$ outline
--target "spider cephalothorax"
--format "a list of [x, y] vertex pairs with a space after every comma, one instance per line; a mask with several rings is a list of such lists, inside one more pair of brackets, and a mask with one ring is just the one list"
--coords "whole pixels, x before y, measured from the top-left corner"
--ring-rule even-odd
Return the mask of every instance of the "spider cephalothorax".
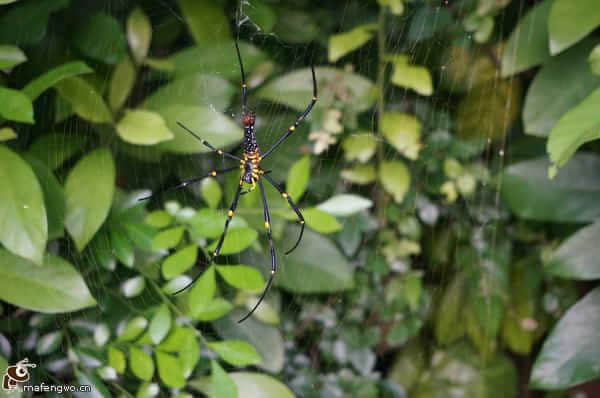
[[[231, 205], [227, 213], [224, 229], [208, 263], [212, 263], [219, 254], [225, 238], [230, 222], [233, 217], [241, 194], [253, 191], [258, 185], [262, 200], [264, 221], [271, 259], [271, 271], [265, 287], [259, 299], [246, 316], [242, 318], [239, 322], [243, 321], [253, 314], [263, 300], [271, 285], [277, 268], [276, 256], [272, 238], [272, 234], [269, 211], [262, 181], [263, 178], [275, 188], [288, 203], [297, 216], [301, 227], [298, 239], [292, 248], [285, 253], [288, 254], [296, 248], [302, 239], [305, 223], [302, 214], [287, 192], [273, 179], [261, 168], [260, 164], [269, 154], [286, 140], [296, 129], [301, 122], [307, 117], [317, 100], [317, 86], [314, 68], [311, 64], [313, 88], [313, 97], [306, 109], [300, 114], [296, 120], [278, 140], [265, 152], [261, 152], [256, 138], [255, 123], [255, 113], [249, 110], [247, 106], [247, 88], [242, 60], [237, 39], [235, 46], [240, 66], [242, 85], [242, 114], [241, 119], [244, 131], [242, 158], [217, 148], [201, 138], [183, 124], [176, 122], [184, 129], [196, 138], [213, 152], [226, 158], [239, 161], [240, 178], [238, 187]], [[232, 171], [239, 167], [235, 166], [219, 170], [213, 170], [206, 175], [194, 178], [166, 190], [178, 189], [199, 181], [207, 177], [212, 177]], [[176, 293], [185, 290], [195, 282], [200, 275], [198, 275], [190, 284]], [[243, 190], [244, 184], [250, 184], [249, 190]]]

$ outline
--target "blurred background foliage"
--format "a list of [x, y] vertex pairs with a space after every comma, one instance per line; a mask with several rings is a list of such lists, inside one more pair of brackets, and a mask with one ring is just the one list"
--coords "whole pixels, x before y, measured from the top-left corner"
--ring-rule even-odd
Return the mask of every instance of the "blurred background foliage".
[[[0, 370], [26, 357], [38, 364], [31, 382], [92, 384], [95, 396], [259, 398], [540, 397], [599, 396], [593, 381], [600, 376], [600, 248], [600, 146], [600, 40], [596, 33], [600, 20], [597, 0], [388, 0], [316, 2], [283, 0], [148, 0], [130, 1], [0, 0]], [[307, 122], [265, 163], [303, 210], [308, 228], [298, 249], [287, 257], [282, 254], [298, 234], [294, 215], [275, 190], [267, 190], [280, 267], [273, 288], [254, 316], [241, 325], [236, 322], [256, 302], [268, 272], [261, 204], [256, 192], [243, 196], [217, 264], [201, 265], [219, 237], [238, 176], [207, 179], [182, 192], [170, 192], [147, 203], [137, 199], [224, 164], [175, 124], [180, 121], [216, 146], [236, 150], [241, 142], [239, 72], [232, 38], [239, 34], [262, 149], [275, 141], [311, 99], [310, 63], [316, 66], [320, 100]], [[199, 274], [198, 282], [184, 294], [171, 295]], [[1, 390], [0, 396], [21, 396]]]

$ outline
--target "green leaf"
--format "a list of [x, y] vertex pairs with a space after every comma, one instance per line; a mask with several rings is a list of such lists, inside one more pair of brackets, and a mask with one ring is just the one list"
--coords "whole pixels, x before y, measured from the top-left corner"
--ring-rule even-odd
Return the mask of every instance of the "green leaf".
[[30, 82], [23, 88], [22, 92], [28, 96], [33, 101], [42, 93], [59, 82], [64, 79], [82, 74], [92, 73], [94, 71], [82, 61], [74, 61], [73, 62], [69, 62], [54, 68], [46, 72]]
[[265, 282], [260, 272], [252, 267], [244, 265], [228, 265], [226, 266], [217, 266], [217, 270], [221, 277], [230, 285], [238, 289], [251, 292], [261, 292], [265, 286]]
[[151, 356], [141, 349], [133, 345], [129, 347], [129, 361], [131, 370], [135, 376], [142, 380], [146, 381], [150, 381], [154, 374], [154, 363]]
[[600, 138], [600, 115], [598, 115], [597, 110], [600, 105], [600, 88], [598, 88], [578, 105], [567, 112], [556, 124], [551, 132], [547, 142], [547, 149], [550, 159], [553, 163], [552, 168], [557, 168], [563, 166], [583, 144]]
[[191, 337], [194, 338], [195, 336], [193, 329], [188, 328], [179, 326], [175, 323], [171, 331], [167, 337], [158, 347], [161, 351], [173, 353], [184, 349], [188, 339]]
[[83, 149], [86, 141], [86, 137], [82, 135], [75, 135], [58, 132], [39, 137], [30, 147], [28, 153], [43, 161], [51, 170], [55, 170], [74, 155]]
[[162, 117], [156, 113], [144, 110], [127, 110], [123, 118], [118, 123], [116, 127], [118, 134], [123, 140], [132, 144], [143, 145], [154, 145], [164, 141], [168, 141], [174, 137], [173, 133], [168, 129]]
[[222, 317], [228, 313], [234, 308], [232, 304], [228, 301], [221, 298], [215, 298], [204, 304], [204, 305], [195, 307], [190, 315], [195, 319], [204, 322], [211, 322]]
[[63, 235], [65, 217], [66, 211], [66, 199], [62, 187], [54, 174], [44, 163], [30, 155], [24, 156], [36, 175], [42, 189], [44, 197], [44, 204], [47, 214], [48, 236], [49, 240], [57, 238]]
[[93, 373], [83, 371], [76, 368], [75, 372], [79, 386], [91, 386], [91, 391], [87, 394], [91, 394], [92, 397], [105, 398], [111, 398], [112, 395], [102, 381]]
[[329, 45], [328, 58], [331, 63], [336, 61], [345, 55], [361, 47], [373, 37], [374, 32], [377, 28], [377, 24], [366, 24], [356, 27], [350, 31], [330, 36], [329, 41]]
[[244, 341], [238, 340], [224, 340], [226, 341], [211, 342], [207, 343], [208, 348], [215, 352], [226, 362], [234, 366], [240, 367], [257, 364], [261, 362], [261, 357], [253, 346]]
[[244, 327], [240, 327], [238, 320], [247, 313], [237, 309], [227, 316], [217, 320], [211, 324], [222, 338], [228, 340], [243, 340], [255, 347], [262, 360], [257, 366], [271, 373], [278, 373], [283, 369], [284, 363], [284, 341], [280, 331], [275, 327], [264, 323], [253, 317], [248, 318], [243, 324]]
[[416, 117], [404, 113], [394, 112], [388, 112], [383, 115], [381, 122], [381, 130], [384, 136], [390, 144], [402, 154], [409, 159], [414, 160], [418, 159], [418, 154], [421, 147], [420, 138], [422, 125]]
[[410, 172], [403, 162], [399, 161], [387, 161], [380, 164], [379, 179], [385, 190], [392, 195], [394, 199], [397, 203], [401, 203], [403, 200], [410, 187], [411, 179]]
[[523, 71], [540, 64], [544, 64], [551, 56], [549, 51], [548, 32], [548, 27], [547, 22], [553, 0], [545, 0], [530, 8], [524, 17], [520, 19], [516, 27], [511, 34], [502, 53], [501, 66], [502, 77], [507, 77]]
[[348, 216], [370, 208], [371, 208], [373, 204], [371, 200], [355, 194], [340, 194], [335, 196], [334, 196], [317, 206], [318, 209], [335, 216]]
[[122, 374], [125, 372], [126, 366], [126, 358], [124, 353], [118, 349], [113, 346], [109, 346], [108, 351], [108, 365], [117, 371], [117, 373]]
[[185, 378], [180, 363], [177, 358], [169, 354], [164, 353], [160, 351], [155, 352], [159, 376], [162, 381], [167, 387], [176, 388], [181, 388], [185, 386]]
[[115, 67], [112, 74], [109, 89], [108, 102], [112, 110], [116, 111], [120, 109], [126, 101], [135, 83], [136, 75], [136, 69], [130, 58], [126, 55]]
[[183, 343], [178, 353], [181, 366], [183, 372], [183, 376], [186, 378], [190, 376], [198, 363], [200, 359], [201, 354], [200, 347], [197, 340], [197, 332], [190, 329], [186, 329], [188, 330], [187, 335], [183, 338]]
[[75, 76], [60, 81], [53, 87], [58, 91], [59, 95], [71, 105], [73, 112], [82, 118], [94, 123], [109, 123], [113, 121], [113, 117], [108, 107], [100, 95], [95, 88], [83, 79]]
[[109, 64], [117, 64], [127, 53], [127, 46], [125, 36], [118, 21], [113, 17], [103, 12], [98, 12], [79, 25], [78, 29], [73, 35], [73, 42], [76, 48], [89, 58]]
[[201, 311], [204, 306], [214, 297], [216, 290], [215, 270], [215, 266], [213, 265], [203, 272], [203, 273], [193, 286], [189, 294], [188, 303], [192, 316], [196, 313]]
[[[558, 120], [568, 111], [585, 98], [600, 86], [600, 77], [592, 73], [587, 62], [587, 58], [594, 44], [593, 40], [587, 40], [560, 55], [549, 60], [535, 77], [528, 89], [525, 100], [523, 111], [523, 121], [525, 132], [529, 134], [544, 137], [548, 136]], [[561, 80], [565, 76], [570, 76], [568, 85], [557, 85], [556, 82]]]
[[356, 160], [363, 163], [368, 162], [375, 153], [377, 145], [377, 140], [372, 132], [363, 131], [359, 131], [347, 137], [342, 143], [342, 146], [344, 150], [344, 156], [347, 161], [351, 161]]
[[27, 95], [20, 91], [0, 86], [0, 117], [5, 119], [19, 122], [32, 124], [35, 122], [34, 117], [33, 104]]
[[314, 230], [320, 233], [327, 234], [335, 232], [340, 230], [342, 226], [335, 217], [324, 211], [316, 208], [310, 208], [302, 210], [302, 212], [308, 226]]
[[393, 64], [394, 68], [391, 78], [391, 82], [397, 86], [413, 90], [419, 94], [426, 96], [430, 96], [433, 92], [433, 85], [431, 75], [427, 67], [410, 65], [407, 56], [395, 56]]
[[572, 386], [600, 377], [600, 347], [597, 343], [597, 332], [600, 327], [600, 313], [598, 309], [600, 302], [600, 288], [596, 287], [568, 310], [556, 325], [546, 339], [533, 367], [530, 381], [531, 387], [547, 390], [566, 389]]
[[138, 64], [146, 58], [150, 46], [152, 34], [152, 27], [149, 19], [142, 10], [141, 8], [135, 8], [130, 14], [127, 20], [127, 38], [133, 57]]
[[195, 215], [188, 221], [190, 225], [194, 235], [206, 238], [216, 238], [220, 236], [223, 231], [223, 227], [225, 222], [225, 216], [212, 209], [204, 208], [197, 211]]
[[594, 155], [581, 153], [574, 156], [570, 162], [558, 172], [557, 176], [552, 180], [548, 179], [547, 172], [550, 162], [544, 157], [514, 164], [506, 168], [503, 173], [501, 185], [502, 189], [501, 194], [504, 201], [517, 216], [532, 220], [562, 222], [588, 222], [597, 220], [600, 216], [600, 183], [596, 171], [600, 169], [600, 158]]
[[222, 368], [217, 361], [213, 360], [211, 362], [212, 377], [211, 386], [211, 397], [228, 398], [238, 398], [238, 391], [236, 385], [233, 380]]
[[[112, 248], [112, 251], [120, 262], [130, 268], [134, 265], [135, 259], [134, 247], [132, 243], [127, 236], [124, 230], [120, 229], [112, 228], [110, 231], [110, 240]], [[136, 295], [142, 292], [140, 290]]]
[[229, 118], [222, 114], [214, 111], [207, 107], [180, 105], [173, 105], [159, 110], [158, 113], [166, 120], [168, 129], [174, 134], [174, 138], [159, 145], [159, 148], [172, 152], [179, 153], [202, 153], [211, 151], [198, 140], [186, 131], [176, 124], [180, 122], [187, 126], [199, 136], [209, 142], [214, 146], [220, 148], [236, 143], [242, 138], [243, 133], [240, 127]]
[[40, 337], [36, 345], [36, 354], [41, 355], [47, 355], [55, 351], [59, 347], [62, 342], [63, 338], [63, 332], [59, 330], [48, 333]]
[[130, 341], [140, 336], [141, 333], [145, 330], [148, 325], [148, 320], [141, 316], [137, 316], [129, 321], [125, 327], [121, 331], [117, 341], [121, 342], [122, 341]]
[[162, 264], [162, 273], [165, 279], [170, 279], [185, 272], [195, 264], [197, 259], [197, 245], [189, 245], [175, 252], [165, 259]]
[[[82, 251], [103, 224], [107, 217], [112, 204], [115, 180], [115, 167], [112, 156], [108, 149], [103, 148], [92, 151], [78, 161], [68, 175], [65, 184], [65, 192], [67, 203], [65, 225], [69, 233], [73, 239], [78, 250]], [[88, 188], [91, 181], [94, 185], [94, 190]]]
[[[272, 80], [257, 91], [256, 95], [261, 98], [286, 105], [298, 111], [303, 111], [312, 97], [312, 75], [309, 67], [291, 72]], [[368, 110], [374, 102], [374, 87], [371, 81], [360, 75], [329, 67], [314, 68], [319, 86], [327, 86], [334, 83], [339, 90], [343, 90], [347, 96], [345, 102], [350, 103], [355, 111], [360, 112]], [[322, 102], [318, 100], [316, 107], [322, 106]]]
[[397, 15], [398, 16], [403, 14], [404, 8], [403, 0], [377, 0], [377, 1], [381, 7], [386, 6], [390, 7], [390, 10], [393, 15]]
[[157, 210], [150, 213], [145, 217], [144, 222], [149, 225], [156, 228], [163, 228], [168, 226], [172, 223], [173, 218], [169, 213], [163, 210]]
[[152, 244], [152, 250], [156, 251], [173, 247], [177, 245], [181, 240], [183, 236], [185, 229], [182, 227], [174, 227], [162, 231], [156, 235], [153, 239]]
[[[49, 17], [51, 13], [55, 12], [69, 4], [69, 0], [39, 0], [35, 2], [24, 2], [11, 8], [0, 17], [0, 42], [28, 45], [36, 44], [45, 36]], [[15, 21], [18, 21], [19, 26], [26, 26], [28, 29], [15, 29]]]
[[3, 127], [1, 128], [0, 129], [0, 142], [7, 141], [17, 138], [17, 136], [15, 132], [12, 128], [8, 127]]
[[551, 7], [548, 19], [548, 25], [550, 52], [554, 55], [575, 44], [600, 25], [600, 10], [598, 10], [597, 3], [593, 0], [554, 0]]
[[415, 42], [428, 39], [439, 33], [443, 32], [448, 26], [453, 24], [454, 21], [450, 10], [445, 7], [435, 7], [423, 6], [418, 8], [415, 14], [411, 19], [407, 34], [410, 41]]
[[579, 230], [562, 243], [553, 254], [544, 269], [545, 272], [559, 277], [580, 280], [591, 280], [600, 279], [600, 247], [597, 242], [600, 242], [600, 220]]
[[374, 182], [376, 180], [377, 174], [374, 165], [360, 165], [360, 164], [352, 167], [341, 170], [340, 174], [343, 179], [347, 181], [355, 184], [364, 185]]
[[26, 55], [24, 54], [22, 50], [15, 46], [9, 45], [0, 45], [0, 69], [6, 69], [14, 67], [26, 61], [27, 59]]
[[209, 178], [203, 180], [200, 184], [200, 188], [202, 197], [207, 204], [211, 209], [215, 209], [219, 204], [221, 200], [222, 196], [222, 191], [220, 185], [215, 179]]
[[[298, 293], [318, 293], [342, 291], [353, 287], [354, 285], [352, 269], [346, 259], [332, 242], [326, 238], [307, 229], [298, 248], [287, 256], [279, 256], [280, 267], [275, 279], [275, 284], [291, 292]], [[295, 242], [299, 232], [296, 226], [288, 226], [281, 246], [287, 248], [292, 246]], [[322, 260], [326, 258], [326, 263]]]
[[294, 199], [297, 204], [306, 189], [309, 180], [310, 168], [310, 156], [304, 156], [295, 162], [289, 170], [288, 177], [286, 184], [286, 190], [290, 197]]
[[96, 302], [90, 293], [82, 277], [73, 266], [60, 257], [48, 254], [44, 258], [44, 266], [40, 267], [27, 260], [0, 249], [0, 270], [3, 277], [0, 280], [0, 299], [20, 307], [39, 312], [48, 313], [62, 313], [75, 311], [84, 308], [95, 306]]
[[43, 191], [31, 167], [20, 157], [5, 146], [0, 146], [0, 179], [3, 187], [0, 191], [0, 225], [5, 226], [0, 229], [0, 241], [7, 249], [16, 254], [31, 260], [38, 264], [42, 262], [42, 257], [46, 246], [48, 235], [48, 230], [46, 208], [44, 204]]
[[439, 302], [439, 306], [436, 310], [435, 326], [434, 329], [437, 342], [442, 345], [448, 344], [463, 336], [465, 332], [464, 318], [463, 313], [466, 302], [466, 286], [464, 274], [458, 273], [446, 288]]
[[254, 26], [256, 26], [257, 30], [267, 34], [271, 33], [274, 26], [277, 21], [277, 16], [272, 7], [268, 4], [261, 0], [262, 1], [255, 1], [250, 5], [242, 9], [246, 17], [247, 16]]
[[267, 375], [258, 373], [242, 372], [229, 373], [229, 375], [235, 383], [238, 391], [244, 391], [244, 398], [295, 398], [294, 394], [286, 386], [276, 379]]
[[600, 75], [600, 45], [596, 45], [590, 53], [588, 58], [588, 62], [590, 66], [592, 73], [596, 75]]
[[[238, 228], [233, 228], [228, 230], [219, 254], [222, 255], [226, 255], [238, 253], [246, 249], [257, 239], [258, 233], [254, 229], [246, 227], [242, 227]], [[214, 251], [217, 245], [217, 240], [207, 247], [210, 251]]]
[[208, 0], [200, 2], [193, 0], [179, 0], [178, 2], [190, 33], [197, 44], [207, 44], [231, 39], [230, 24], [221, 7], [212, 0]]

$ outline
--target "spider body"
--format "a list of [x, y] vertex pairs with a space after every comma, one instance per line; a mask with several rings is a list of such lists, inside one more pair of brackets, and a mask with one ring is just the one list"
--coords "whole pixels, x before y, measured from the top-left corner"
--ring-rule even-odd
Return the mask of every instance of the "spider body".
[[[263, 207], [264, 227], [265, 227], [271, 262], [271, 271], [265, 287], [257, 302], [249, 312], [238, 322], [242, 322], [254, 313], [266, 295], [272, 283], [277, 267], [277, 259], [273, 243], [270, 216], [263, 183], [263, 179], [273, 186], [288, 203], [297, 216], [300, 227], [300, 232], [297, 240], [293, 247], [284, 254], [288, 254], [298, 246], [302, 238], [305, 225], [304, 217], [292, 199], [282, 186], [268, 175], [269, 171], [265, 171], [261, 166], [261, 162], [268, 157], [270, 153], [282, 144], [289, 136], [293, 134], [298, 126], [309, 114], [317, 100], [317, 86], [314, 68], [311, 64], [313, 95], [312, 99], [306, 108], [288, 128], [286, 132], [264, 153], [260, 152], [255, 129], [255, 114], [247, 108], [247, 88], [242, 60], [237, 39], [235, 45], [240, 67], [242, 86], [242, 110], [241, 119], [244, 131], [242, 147], [244, 154], [240, 157], [216, 148], [178, 121], [177, 124], [192, 135], [213, 152], [226, 158], [238, 161], [240, 175], [239, 183], [232, 202], [227, 214], [223, 231], [209, 261], [210, 265], [219, 254], [229, 227], [230, 222], [234, 216], [240, 196], [259, 188]], [[214, 177], [238, 169], [238, 165], [220, 170], [214, 170], [203, 176], [193, 178], [166, 190], [178, 189], [199, 181], [207, 177]], [[185, 290], [196, 281], [200, 274], [189, 285], [174, 294]], [[242, 190], [245, 184], [251, 185], [247, 190]]]

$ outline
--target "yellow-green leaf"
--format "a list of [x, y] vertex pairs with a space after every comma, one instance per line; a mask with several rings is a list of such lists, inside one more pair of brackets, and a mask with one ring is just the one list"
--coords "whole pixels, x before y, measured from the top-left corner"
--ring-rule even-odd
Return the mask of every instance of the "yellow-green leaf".
[[418, 158], [418, 154], [421, 147], [420, 137], [421, 133], [422, 125], [416, 117], [408, 114], [397, 112], [388, 112], [383, 115], [380, 128], [384, 136], [392, 146], [409, 159], [414, 160]]
[[132, 144], [143, 145], [154, 145], [158, 143], [172, 139], [174, 136], [167, 126], [163, 118], [157, 113], [145, 110], [137, 109], [139, 110], [130, 110], [126, 112], [124, 117], [119, 122], [116, 127], [118, 134], [123, 140]]
[[420, 66], [414, 66], [409, 64], [407, 59], [396, 58], [396, 62], [393, 63], [394, 67], [391, 82], [396, 85], [404, 88], [411, 89], [421, 95], [430, 96], [433, 92], [433, 85], [431, 76], [429, 71], [426, 67]]
[[134, 346], [130, 346], [129, 351], [130, 367], [134, 375], [140, 379], [146, 381], [150, 381], [154, 374], [154, 363], [151, 356], [149, 355], [143, 350]]
[[373, 134], [374, 133], [363, 131], [358, 131], [358, 132], [349, 136], [341, 143], [344, 150], [344, 158], [349, 161], [357, 160], [363, 163], [367, 162], [375, 153], [377, 144], [377, 140]]
[[410, 187], [410, 179], [411, 181], [410, 172], [403, 162], [399, 161], [387, 161], [380, 164], [379, 179], [386, 191], [391, 194], [396, 202], [401, 203], [403, 200]]
[[328, 58], [331, 63], [336, 61], [348, 53], [358, 49], [372, 38], [374, 34], [374, 30], [378, 28], [376, 24], [365, 24], [357, 27], [350, 31], [334, 35], [329, 38], [329, 45]]
[[297, 203], [305, 192], [308, 183], [310, 171], [310, 157], [308, 156], [304, 156], [293, 164], [289, 171], [286, 186], [287, 192], [293, 200]]
[[195, 264], [197, 259], [197, 245], [189, 245], [179, 250], [165, 259], [162, 265], [162, 274], [166, 279], [170, 279], [185, 272]]
[[261, 362], [261, 358], [254, 347], [246, 342], [239, 340], [224, 340], [226, 341], [210, 342], [207, 344], [209, 348], [217, 353], [223, 360], [232, 365], [240, 367], [257, 364]]
[[140, 8], [137, 8], [132, 11], [127, 20], [127, 39], [133, 56], [138, 65], [146, 57], [151, 43], [152, 31], [150, 20]]
[[337, 220], [334, 216], [322, 210], [315, 208], [309, 208], [302, 211], [302, 212], [308, 226], [314, 230], [321, 233], [326, 234], [332, 233], [340, 230], [342, 226]]
[[83, 79], [77, 76], [73, 76], [59, 82], [54, 86], [60, 96], [70, 104], [73, 112], [82, 118], [94, 123], [109, 123], [113, 121], [113, 117], [108, 107], [100, 95], [93, 86]]
[[244, 265], [228, 265], [226, 266], [217, 266], [217, 270], [218, 272], [228, 284], [239, 289], [251, 292], [260, 292], [264, 289], [265, 282], [260, 272], [252, 267]]
[[352, 183], [363, 185], [368, 184], [376, 180], [376, 174], [375, 165], [366, 164], [364, 165], [356, 165], [351, 168], [343, 169], [340, 173], [343, 179]]
[[123, 105], [127, 99], [134, 85], [136, 77], [136, 70], [130, 58], [127, 56], [122, 59], [122, 61], [116, 65], [113, 71], [109, 88], [109, 92], [108, 101], [110, 106], [113, 111], [119, 110]]
[[17, 47], [12, 45], [0, 45], [0, 69], [4, 69], [11, 68], [25, 62], [27, 58], [23, 51]]

